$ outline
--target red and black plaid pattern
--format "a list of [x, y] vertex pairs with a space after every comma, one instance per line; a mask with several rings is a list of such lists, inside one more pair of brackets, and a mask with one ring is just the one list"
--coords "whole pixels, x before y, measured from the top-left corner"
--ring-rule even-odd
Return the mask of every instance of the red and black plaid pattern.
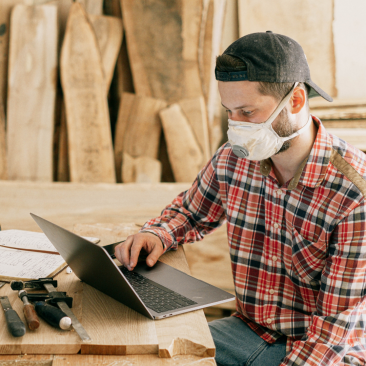
[[[182, 193], [162, 211], [161, 216], [146, 223], [142, 231], [152, 232], [159, 236], [168, 249], [174, 249], [180, 244], [197, 241], [226, 221], [229, 247], [237, 301], [237, 315], [267, 342], [272, 343], [282, 335], [288, 336], [286, 357], [281, 365], [322, 365], [365, 364], [366, 356], [365, 332], [366, 322], [365, 308], [366, 272], [366, 210], [365, 199], [359, 184], [355, 183], [353, 176], [366, 177], [365, 155], [335, 136], [328, 134], [319, 120], [313, 117], [318, 129], [316, 140], [309, 156], [293, 179], [280, 188], [273, 172], [270, 159], [260, 162], [237, 158], [228, 143], [222, 146], [200, 173], [190, 189]], [[347, 163], [347, 169], [340, 170], [332, 160], [334, 154]]]

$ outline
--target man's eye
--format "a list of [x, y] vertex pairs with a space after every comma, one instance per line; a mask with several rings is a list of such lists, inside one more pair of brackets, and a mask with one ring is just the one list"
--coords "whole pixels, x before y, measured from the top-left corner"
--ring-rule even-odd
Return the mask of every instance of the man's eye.
[[242, 110], [242, 114], [247, 115], [247, 116], [252, 114], [253, 112], [252, 111], [248, 111]]

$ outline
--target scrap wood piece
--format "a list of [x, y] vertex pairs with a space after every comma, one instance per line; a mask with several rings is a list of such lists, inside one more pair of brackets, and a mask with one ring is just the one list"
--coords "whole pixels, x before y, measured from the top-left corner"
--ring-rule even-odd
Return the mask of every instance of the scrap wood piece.
[[14, 180], [53, 181], [53, 142], [56, 93], [57, 47], [57, 8], [53, 5], [44, 5], [34, 6], [18, 5], [13, 8], [11, 19], [11, 27], [8, 84], [7, 133], [8, 165], [8, 178]]
[[100, 182], [115, 183], [115, 176], [111, 132], [103, 66], [95, 34], [85, 12], [80, 4], [74, 3], [71, 7], [61, 54], [61, 78], [64, 94], [66, 110], [70, 165], [70, 181], [75, 182]]
[[123, 153], [122, 174], [122, 179], [123, 183], [158, 183], [161, 181], [162, 165], [160, 161], [146, 156], [143, 156], [135, 158], [131, 157], [128, 153]]
[[103, 0], [77, 0], [78, 3], [82, 4], [86, 12], [86, 13], [94, 15], [102, 15], [103, 13]]
[[311, 108], [311, 112], [317, 117], [323, 120], [345, 120], [366, 119], [366, 103], [362, 106], [344, 106], [334, 107], [331, 105], [327, 108]]
[[157, 2], [150, 0], [121, 0], [123, 19], [127, 39], [127, 43], [136, 94], [162, 99], [172, 103], [181, 99], [201, 96], [202, 92], [198, 63], [198, 49], [200, 26], [202, 11], [202, 0], [191, 0], [182, 2], [165, 0]]
[[184, 115], [181, 108], [178, 104], [174, 104], [162, 110], [160, 114], [166, 140], [168, 153], [174, 175], [176, 182], [193, 182], [197, 175], [203, 164], [203, 154], [197, 142], [192, 129], [187, 119]]
[[159, 111], [166, 107], [166, 102], [155, 98], [139, 96], [129, 93], [123, 93], [120, 106], [116, 128], [115, 137], [115, 161], [117, 180], [121, 182], [121, 171], [122, 157], [123, 151], [133, 157], [147, 156], [154, 159], [158, 158], [160, 136], [161, 134], [161, 124], [159, 115]]
[[1, 98], [0, 99], [0, 180], [6, 180], [7, 178], [7, 166], [6, 141], [6, 137], [5, 126], [6, 126], [4, 109], [3, 104]]
[[89, 15], [89, 18], [93, 27], [98, 43], [99, 49], [101, 54], [106, 83], [106, 92], [108, 92], [112, 79], [117, 59], [120, 49], [123, 35], [122, 20], [116, 17], [96, 15]]
[[203, 153], [203, 158], [206, 163], [211, 155], [209, 139], [208, 123], [207, 116], [205, 101], [203, 97], [198, 98], [185, 99], [178, 102], [178, 103], [191, 126], [195, 135], [197, 141]]
[[5, 110], [7, 106], [7, 94], [8, 66], [9, 46], [10, 24], [10, 17], [11, 11], [15, 5], [20, 4], [24, 2], [24, 0], [2, 0], [0, 3], [0, 99], [3, 104]]

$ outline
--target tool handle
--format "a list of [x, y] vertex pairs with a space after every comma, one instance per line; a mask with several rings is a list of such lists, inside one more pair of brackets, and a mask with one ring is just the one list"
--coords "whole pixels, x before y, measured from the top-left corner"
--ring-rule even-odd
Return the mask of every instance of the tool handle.
[[5, 315], [7, 323], [8, 328], [11, 334], [15, 337], [20, 337], [24, 335], [26, 331], [25, 325], [15, 310], [11, 309], [9, 309], [5, 311]]
[[30, 304], [26, 305], [24, 305], [23, 312], [29, 328], [30, 330], [34, 330], [38, 328], [40, 326], [40, 322], [36, 312], [34, 306]]
[[64, 330], [68, 330], [71, 326], [71, 319], [60, 309], [48, 304], [43, 301], [35, 302], [35, 309], [38, 315], [51, 325], [55, 327]]

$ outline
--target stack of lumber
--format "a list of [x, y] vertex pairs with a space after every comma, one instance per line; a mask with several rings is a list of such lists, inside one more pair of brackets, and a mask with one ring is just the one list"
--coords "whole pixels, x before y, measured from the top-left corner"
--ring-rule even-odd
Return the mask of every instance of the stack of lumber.
[[366, 152], [366, 99], [339, 100], [335, 99], [332, 103], [320, 100], [310, 100], [310, 107], [311, 113], [321, 119], [328, 132], [329, 132], [339, 137], [362, 151]]
[[226, 0], [186, 0], [182, 1], [134, 0], [53, 0], [45, 3], [38, 1], [5, 0], [0, 6], [0, 179], [41, 181], [102, 182], [107, 183], [124, 182], [154, 183], [162, 181], [192, 182], [222, 141], [221, 118], [218, 114], [218, 93], [214, 76], [215, 56], [219, 54]]

